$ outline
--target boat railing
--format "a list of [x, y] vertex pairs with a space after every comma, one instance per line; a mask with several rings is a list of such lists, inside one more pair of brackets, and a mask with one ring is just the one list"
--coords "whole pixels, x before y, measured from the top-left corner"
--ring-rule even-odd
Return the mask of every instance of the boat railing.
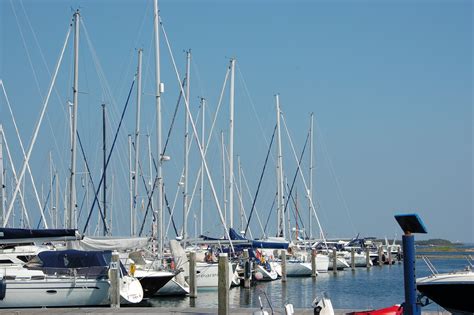
[[433, 264], [429, 259], [428, 257], [424, 256], [422, 256], [422, 258], [425, 263], [433, 275], [437, 275], [439, 273]]

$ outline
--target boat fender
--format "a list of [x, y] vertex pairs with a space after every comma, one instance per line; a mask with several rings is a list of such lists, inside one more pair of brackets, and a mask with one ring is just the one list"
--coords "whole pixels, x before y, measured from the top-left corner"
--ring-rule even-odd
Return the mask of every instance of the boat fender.
[[5, 298], [6, 292], [6, 282], [5, 278], [2, 277], [0, 281], [0, 300], [3, 300]]

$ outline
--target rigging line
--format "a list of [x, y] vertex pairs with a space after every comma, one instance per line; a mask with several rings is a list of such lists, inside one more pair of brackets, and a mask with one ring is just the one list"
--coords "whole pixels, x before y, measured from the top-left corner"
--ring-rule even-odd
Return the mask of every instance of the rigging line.
[[[10, 103], [2, 80], [0, 80], [0, 85], [2, 85], [2, 87], [7, 105], [11, 116], [12, 120], [16, 133], [20, 146], [23, 157], [25, 159], [26, 155], [24, 147], [16, 121], [15, 117], [13, 113], [12, 108]], [[36, 199], [39, 210], [43, 212], [42, 207], [38, 192], [36, 186], [32, 172], [30, 166], [29, 162], [27, 165], [27, 169], [29, 174], [33, 189]], [[47, 225], [46, 223], [46, 227], [47, 229]]]
[[[238, 63], [237, 65], [237, 69], [243, 86], [250, 103], [255, 116], [258, 123], [258, 125], [263, 136], [263, 138], [267, 145], [268, 145], [268, 140], [266, 137], [265, 132], [263, 128], [263, 126], [260, 120], [260, 116], [262, 116], [257, 113], [256, 109], [255, 104], [251, 96], [247, 85], [244, 77], [240, 69], [240, 65]], [[273, 160], [273, 155], [272, 158]]]
[[[180, 189], [178, 185], [178, 190], [177, 188], [175, 196], [173, 202], [173, 203], [170, 214], [170, 218], [173, 219], [169, 221], [165, 231], [165, 235], [167, 235], [170, 227], [170, 224], [173, 223], [173, 227], [175, 225], [174, 222], [173, 216], [175, 208], [177, 201], [177, 197], [178, 199]], [[178, 233], [176, 227], [175, 230], [176, 234], [178, 237]], [[168, 208], [169, 208], [167, 198], [166, 196], [166, 200]]]
[[266, 232], [270, 218], [274, 208], [276, 202], [277, 196], [276, 192], [275, 194], [275, 198], [274, 196], [273, 202], [271, 206], [269, 214], [268, 214], [266, 223], [264, 229], [264, 233], [266, 236]]
[[[173, 217], [172, 212], [169, 206], [168, 197], [167, 199], [167, 195], [165, 192], [164, 196], [166, 208], [168, 209], [168, 212], [170, 216], [170, 222], [172, 222], [173, 228], [175, 232], [176, 238], [178, 235], [178, 233], [176, 225]], [[164, 234], [167, 235], [167, 234], [168, 233]]]
[[[297, 168], [295, 172], [289, 194], [290, 195], [292, 194], [297, 177], [299, 170], [301, 166], [302, 161], [304, 154], [308, 141], [310, 135], [309, 131], [308, 133], [299, 159], [298, 161]], [[286, 213], [289, 202], [289, 200], [287, 197], [286, 203], [284, 209], [284, 213]]]
[[[0, 125], [0, 133], [3, 139], [4, 144], [6, 149], [7, 155], [11, 165], [11, 169], [15, 183], [16, 185], [18, 182], [18, 180], [16, 171], [14, 166], [12, 157], [10, 152], [5, 133], [1, 124]], [[20, 197], [20, 201], [22, 206], [23, 213], [24, 213], [27, 220], [27, 223], [28, 227], [31, 227], [27, 210], [24, 200], [23, 192], [20, 189], [19, 193]]]
[[[58, 73], [67, 44], [72, 27], [70, 24], [66, 37], [64, 44], [62, 48], [60, 56], [57, 62], [53, 76], [51, 80], [50, 86], [48, 90], [47, 96], [43, 104], [43, 107], [41, 111], [40, 116], [35, 126], [34, 131], [27, 154], [24, 161], [23, 166], [21, 170], [18, 183], [15, 188], [11, 201], [8, 208], [7, 214], [4, 221], [4, 227], [7, 225], [9, 217], [13, 208], [13, 204], [20, 188], [20, 184], [23, 179], [26, 169], [29, 160], [40, 129], [49, 101], [50, 96]], [[44, 220], [46, 226], [46, 220]]]
[[20, 24], [19, 19], [14, 6], [12, 0], [10, 0], [10, 4], [15, 17], [15, 20], [17, 24], [19, 30], [23, 45], [25, 49], [28, 61], [31, 69], [33, 73], [33, 77], [39, 94], [42, 102], [44, 101], [36, 72], [34, 68], [30, 53], [29, 52], [23, 32]]
[[[311, 205], [312, 210], [313, 208], [313, 213], [315, 217], [322, 236], [324, 244], [327, 246], [326, 240], [324, 236], [324, 232], [321, 225], [320, 221], [315, 209], [311, 195], [307, 193], [307, 195]], [[293, 142], [290, 135], [286, 122], [285, 118], [282, 114], [283, 122], [283, 124], [288, 137], [289, 141], [295, 160], [298, 160], [294, 146]], [[301, 168], [300, 167], [299, 172], [306, 192], [308, 192], [309, 191], [304, 175], [301, 170]]]
[[[165, 143], [164, 148], [163, 146], [163, 151], [162, 155], [165, 155], [166, 150], [169, 142], [175, 121], [181, 100], [182, 96], [183, 95], [181, 90], [180, 90], [177, 102], [175, 108], [171, 123], [169, 128], [167, 137]], [[182, 84], [183, 88], [187, 78], [183, 78]]]
[[[48, 75], [48, 76], [52, 76], [48, 66], [44, 55], [40, 45], [33, 27], [30, 21], [29, 17], [23, 4], [23, 1], [19, 1], [24, 15], [26, 17], [26, 21], [29, 27], [30, 31], [33, 36], [35, 42], [41, 57], [44, 66]], [[54, 144], [56, 148], [57, 152], [60, 152], [59, 145], [57, 141], [56, 135], [52, 127], [51, 121], [48, 114], [46, 114], [48, 125], [50, 129]], [[62, 102], [61, 97], [56, 87], [54, 87], [54, 91], [57, 98], [59, 104], [63, 103]], [[64, 107], [60, 106], [65, 118], [67, 116]], [[59, 163], [63, 164], [62, 158]], [[61, 166], [64, 168], [64, 165]]]
[[[189, 107], [189, 103], [185, 97], [184, 99], [186, 106], [186, 111], [189, 117], [194, 136], [196, 140], [197, 146], [199, 148], [199, 152], [201, 156], [208, 180], [214, 199], [214, 201], [218, 210], [220, 220], [223, 227], [225, 231], [226, 237], [230, 240], [229, 232], [226, 227], [226, 225], [219, 202], [213, 181], [206, 161], [202, 144], [200, 142], [196, 126]], [[175, 74], [179, 83], [181, 83], [181, 79], [180, 79], [176, 64], [169, 41], [162, 22], [160, 21], [162, 28], [163, 33], [165, 38], [172, 62]], [[232, 241], [230, 241], [231, 252], [235, 252], [234, 247]], [[180, 87], [184, 95], [185, 94], [181, 85]]]
[[316, 123], [317, 132], [321, 137], [321, 139], [322, 147], [325, 153], [326, 160], [328, 163], [331, 174], [333, 177], [335, 181], [339, 197], [340, 197], [343, 203], [344, 208], [349, 219], [354, 234], [356, 234], [357, 233], [348, 207], [344, 197], [342, 193], [341, 185], [340, 184], [337, 176], [331, 159], [330, 158], [325, 139], [323, 134], [320, 128], [318, 123]]
[[[88, 160], [87, 159], [85, 153], [80, 136], [78, 131], [76, 131], [78, 141], [81, 151], [85, 164], [87, 171], [88, 176], [92, 186], [93, 191], [95, 192], [94, 197], [94, 202], [97, 201], [98, 206], [100, 215], [102, 219], [104, 226], [106, 226], [106, 223], [105, 218], [103, 214], [102, 207], [101, 207], [99, 202], [98, 201], [98, 193], [96, 193], [100, 190], [96, 190], [89, 166]], [[78, 220], [79, 220], [82, 210], [81, 208], [81, 211], [78, 216]], [[82, 232], [85, 233], [85, 230]]]
[[[152, 200], [153, 195], [156, 189], [155, 189], [157, 185], [156, 185], [158, 180], [158, 176], [155, 176], [155, 177], [152, 189], [149, 196], [148, 201], [147, 208], [144, 217], [142, 221], [142, 224], [140, 229], [139, 236], [141, 236], [143, 231], [146, 220]], [[154, 216], [154, 210], [152, 213], [153, 213]]]
[[[308, 237], [308, 235], [305, 229], [304, 222], [302, 218], [301, 217], [300, 211], [294, 211], [294, 213], [295, 221], [297, 222], [298, 218], [304, 230], [304, 232], [306, 236], [307, 239]], [[297, 208], [297, 203], [295, 199], [291, 193], [289, 195], [293, 202], [293, 204], [295, 207], [296, 210]], [[289, 188], [288, 186], [287, 184], [287, 188]]]
[[[129, 103], [130, 98], [133, 88], [135, 82], [135, 78], [134, 76], [125, 105], [123, 109], [121, 118], [115, 134], [113, 142], [109, 152], [103, 173], [97, 189], [95, 193], [97, 195], [99, 192], [104, 179], [105, 172], [108, 165], [117, 140], [118, 135], [122, 124], [125, 113]], [[83, 232], [83, 234], [86, 230], [92, 214], [97, 199], [95, 199], [91, 207]]]
[[[49, 203], [50, 196], [52, 191], [51, 190], [51, 186], [50, 188], [47, 195], [45, 200], [43, 204], [43, 209], [42, 211], [44, 212], [46, 208], [48, 201]], [[42, 221], [42, 217], [40, 217], [37, 225], [36, 229], [39, 229], [40, 225]], [[54, 184], [56, 176], [54, 176], [52, 182]], [[51, 217], [51, 212], [50, 215]]]
[[[277, 129], [277, 125], [275, 125], [272, 136], [267, 153], [262, 171], [260, 175], [259, 181], [258, 183], [256, 192], [253, 201], [251, 209], [245, 230], [244, 234], [244, 238], [246, 236], [249, 226], [250, 220], [254, 211], [256, 202], [260, 188], [263, 178], [270, 154], [275, 135]], [[264, 232], [266, 229], [265, 227]]]

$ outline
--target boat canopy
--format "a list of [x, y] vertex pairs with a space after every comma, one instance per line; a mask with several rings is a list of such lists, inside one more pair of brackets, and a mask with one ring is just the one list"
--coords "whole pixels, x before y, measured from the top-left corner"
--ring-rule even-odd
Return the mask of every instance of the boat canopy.
[[84, 236], [83, 239], [77, 241], [71, 242], [71, 248], [79, 250], [91, 250], [95, 251], [100, 250], [114, 250], [123, 251], [140, 249], [147, 248], [149, 244], [149, 238], [145, 237], [111, 238], [93, 238]]
[[23, 239], [46, 238], [73, 237], [76, 237], [76, 229], [32, 229], [10, 228], [0, 228], [0, 240], [10, 240]]

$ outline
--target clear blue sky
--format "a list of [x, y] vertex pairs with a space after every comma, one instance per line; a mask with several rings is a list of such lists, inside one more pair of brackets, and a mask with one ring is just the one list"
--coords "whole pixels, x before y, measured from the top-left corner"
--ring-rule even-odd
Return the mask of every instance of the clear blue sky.
[[[196, 114], [201, 96], [208, 100], [207, 122], [213, 117], [230, 57], [237, 57], [235, 136], [234, 154], [239, 155], [251, 190], [254, 194], [276, 118], [273, 94], [279, 93], [285, 120], [299, 155], [309, 128], [309, 112], [316, 116], [315, 147], [314, 197], [325, 233], [330, 237], [351, 237], [357, 234], [392, 238], [401, 231], [393, 218], [393, 214], [417, 212], [422, 217], [429, 231], [427, 237], [474, 242], [473, 171], [473, 3], [469, 1], [162, 1], [160, 5], [161, 14], [182, 78], [185, 66], [185, 49], [192, 49], [191, 105]], [[6, 87], [25, 145], [29, 142], [51, 79], [50, 75], [58, 58], [74, 8], [79, 8], [92, 46], [88, 45], [86, 32], [81, 28], [80, 94], [79, 128], [96, 181], [101, 171], [101, 102], [107, 103], [110, 129], [115, 129], [136, 68], [136, 48], [144, 47], [144, 77], [142, 131], [152, 133], [152, 149], [155, 153], [155, 127], [153, 98], [152, 1], [110, 0], [88, 1], [14, 1], [0, 0], [0, 76]], [[49, 187], [49, 150], [60, 172], [62, 193], [69, 163], [68, 150], [67, 101], [71, 99], [72, 50], [70, 44], [32, 158], [32, 166], [38, 188], [46, 197]], [[133, 132], [135, 117], [135, 95], [134, 91], [112, 165], [109, 192], [115, 234], [125, 235], [129, 232], [127, 134]], [[164, 168], [168, 197], [172, 203], [182, 164], [183, 113], [181, 107], [170, 143], [171, 160]], [[166, 45], [162, 40], [162, 80], [166, 86], [163, 102], [163, 131], [166, 136], [178, 95], [177, 80], [174, 74]], [[220, 112], [208, 160], [221, 198], [222, 175], [220, 168], [220, 130], [228, 137], [228, 95], [226, 91], [224, 109]], [[275, 193], [274, 150], [257, 204], [262, 220], [266, 220]], [[4, 96], [0, 90], [0, 121], [4, 126], [17, 170], [21, 168], [21, 155]], [[206, 232], [219, 235], [217, 215], [211, 195], [206, 193]], [[284, 128], [284, 167], [290, 183], [296, 166]], [[31, 215], [38, 218], [37, 208], [28, 179], [26, 186]], [[298, 180], [298, 197], [302, 214], [308, 209], [303, 186]], [[199, 159], [194, 147], [192, 154], [192, 188]], [[99, 80], [94, 59], [99, 63], [107, 81]], [[142, 136], [143, 162], [147, 166], [146, 139]], [[181, 201], [179, 197], [176, 208], [178, 225], [181, 221]], [[252, 203], [246, 195], [244, 205], [248, 212]], [[199, 207], [197, 194], [192, 207], [192, 213]], [[273, 213], [269, 232], [273, 235], [275, 222]], [[194, 222], [189, 219], [189, 233], [194, 234]], [[258, 237], [257, 222], [253, 220], [254, 235]], [[78, 199], [82, 200], [84, 190], [78, 187]], [[114, 131], [108, 130], [109, 148]], [[303, 166], [307, 175], [307, 156]], [[83, 169], [82, 157], [77, 164]], [[111, 91], [104, 92], [106, 83]]]

